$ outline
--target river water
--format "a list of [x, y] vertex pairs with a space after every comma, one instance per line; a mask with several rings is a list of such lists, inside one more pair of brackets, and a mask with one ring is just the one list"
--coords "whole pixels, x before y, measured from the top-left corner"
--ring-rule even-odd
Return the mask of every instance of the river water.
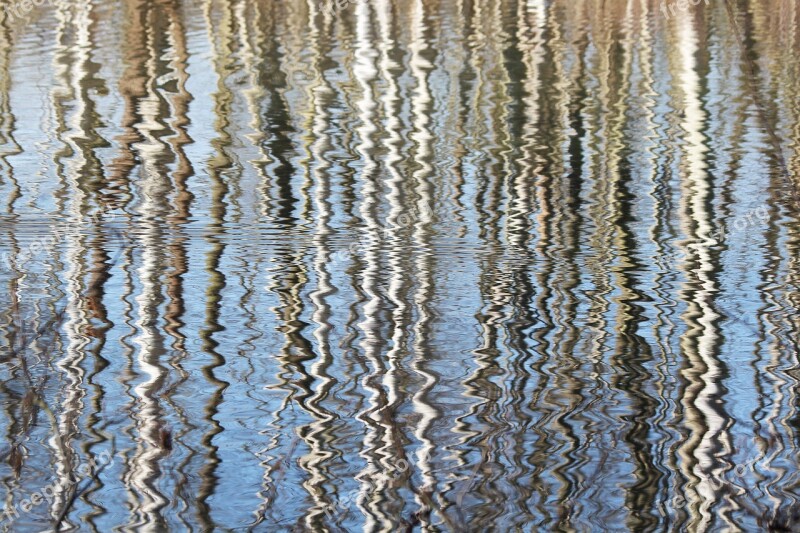
[[790, 0], [441, 0], [281, 1], [47, 0], [21, 20], [5, 6], [0, 36], [0, 487], [4, 530], [157, 531], [756, 531], [798, 516], [800, 423], [798, 355], [800, 258], [800, 153], [800, 3]]

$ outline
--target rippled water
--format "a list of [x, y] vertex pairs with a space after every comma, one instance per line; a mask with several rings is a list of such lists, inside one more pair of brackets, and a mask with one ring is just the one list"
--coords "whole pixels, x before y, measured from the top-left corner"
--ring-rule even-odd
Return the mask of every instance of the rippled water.
[[798, 338], [800, 111], [800, 4], [793, 0], [711, 0], [661, 3], [655, 0], [373, 0], [320, 4], [315, 1], [46, 1], [21, 22], [5, 7], [0, 37], [0, 457], [5, 529], [315, 531], [448, 531], [765, 530], [798, 516], [800, 429]]

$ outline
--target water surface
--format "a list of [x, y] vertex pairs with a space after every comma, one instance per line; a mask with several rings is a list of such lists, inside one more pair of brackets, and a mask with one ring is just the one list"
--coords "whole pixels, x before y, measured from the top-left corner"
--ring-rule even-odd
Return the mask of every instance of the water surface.
[[776, 515], [793, 513], [799, 497], [798, 353], [800, 256], [796, 170], [800, 167], [800, 4], [790, 0], [710, 0], [664, 13], [656, 0], [370, 0], [331, 5], [293, 0], [125, 1], [45, 2], [24, 22], [6, 17], [0, 27], [0, 489], [6, 509], [18, 509], [37, 492], [48, 498], [0, 521], [7, 530], [436, 531], [762, 531]]

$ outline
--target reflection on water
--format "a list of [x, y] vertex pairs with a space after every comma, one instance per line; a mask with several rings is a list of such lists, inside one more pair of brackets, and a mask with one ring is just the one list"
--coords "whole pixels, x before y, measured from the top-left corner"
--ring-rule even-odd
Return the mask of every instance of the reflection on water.
[[709, 0], [665, 16], [657, 0], [430, 0], [341, 2], [241, 0], [95, 2], [45, 2], [24, 24], [6, 18], [0, 26], [0, 387], [4, 529], [289, 530], [732, 530], [752, 531], [796, 512], [800, 415], [798, 408], [798, 203], [794, 201], [800, 137], [800, 4], [787, 0]]

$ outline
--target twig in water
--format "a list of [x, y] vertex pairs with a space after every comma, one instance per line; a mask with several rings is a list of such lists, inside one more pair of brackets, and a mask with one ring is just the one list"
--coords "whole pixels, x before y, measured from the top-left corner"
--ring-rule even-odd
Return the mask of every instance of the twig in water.
[[252, 532], [252, 528], [259, 524], [266, 519], [266, 515], [274, 502], [278, 486], [286, 474], [289, 468], [291, 459], [293, 455], [300, 437], [296, 433], [287, 451], [282, 459], [278, 461], [276, 469], [278, 474], [273, 482], [266, 500], [265, 506], [260, 513], [255, 523], [248, 529]]

